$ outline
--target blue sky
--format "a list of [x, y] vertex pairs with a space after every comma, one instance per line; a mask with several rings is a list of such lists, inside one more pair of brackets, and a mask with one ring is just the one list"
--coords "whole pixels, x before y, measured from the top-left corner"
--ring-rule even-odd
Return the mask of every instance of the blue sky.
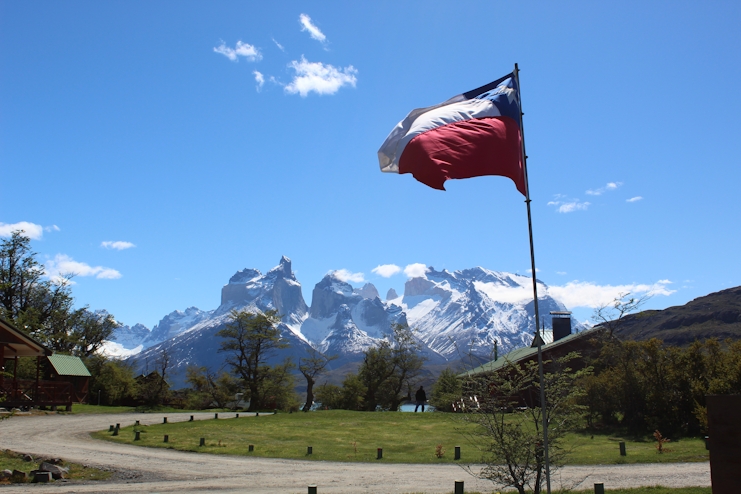
[[249, 267], [267, 271], [288, 255], [309, 303], [313, 286], [330, 270], [340, 270], [357, 287], [370, 280], [384, 295], [390, 286], [402, 293], [406, 275], [417, 264], [455, 270], [478, 266], [526, 275], [529, 265], [526, 208], [512, 182], [499, 176], [447, 182], [445, 192], [430, 189], [407, 175], [380, 174], [375, 153], [389, 132], [411, 109], [432, 105], [506, 75], [519, 62], [538, 275], [584, 321], [596, 305], [621, 292], [656, 292], [646, 307], [663, 308], [741, 283], [739, 218], [741, 78], [741, 5], [737, 2], [331, 2], [2, 2], [0, 15], [0, 235], [24, 227], [49, 273], [75, 271], [73, 292], [79, 305], [108, 310], [124, 323], [152, 325], [172, 310], [195, 306], [205, 310], [218, 307], [221, 287], [236, 270]]

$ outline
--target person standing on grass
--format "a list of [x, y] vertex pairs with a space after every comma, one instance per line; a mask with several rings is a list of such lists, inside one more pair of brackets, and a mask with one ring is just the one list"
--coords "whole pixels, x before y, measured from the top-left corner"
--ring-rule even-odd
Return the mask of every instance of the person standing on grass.
[[416, 391], [415, 397], [416, 401], [416, 404], [414, 412], [416, 413], [419, 407], [421, 406], [421, 411], [424, 412], [425, 408], [426, 394], [423, 388], [423, 386], [419, 386], [421, 387]]

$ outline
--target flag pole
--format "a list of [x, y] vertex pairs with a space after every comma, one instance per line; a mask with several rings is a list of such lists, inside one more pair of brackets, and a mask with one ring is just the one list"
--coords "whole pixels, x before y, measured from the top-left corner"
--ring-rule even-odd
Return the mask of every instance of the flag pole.
[[543, 341], [540, 335], [539, 326], [539, 312], [533, 236], [532, 230], [531, 203], [527, 170], [524, 133], [522, 105], [520, 87], [518, 63], [515, 63], [514, 74], [517, 87], [520, 110], [521, 152], [526, 189], [526, 201], [530, 249], [534, 299], [535, 331], [535, 338], [537, 343], [541, 409], [543, 434], [543, 445], [544, 451], [545, 471], [547, 494], [551, 494], [549, 455], [548, 434], [548, 420], [546, 410], [542, 348]]

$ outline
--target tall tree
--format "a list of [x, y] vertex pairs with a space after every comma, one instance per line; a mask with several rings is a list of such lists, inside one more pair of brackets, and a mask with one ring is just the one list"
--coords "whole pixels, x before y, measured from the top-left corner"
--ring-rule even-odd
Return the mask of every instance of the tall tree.
[[450, 412], [454, 411], [453, 405], [461, 400], [463, 395], [461, 382], [456, 373], [449, 367], [442, 371], [432, 389], [430, 403], [436, 410], [441, 411]]
[[364, 406], [367, 411], [374, 411], [378, 404], [382, 406], [386, 404], [383, 398], [384, 390], [384, 386], [396, 371], [396, 365], [392, 348], [388, 341], [381, 341], [378, 345], [367, 349], [364, 353], [364, 357], [358, 372], [358, 377], [365, 389]]
[[236, 403], [236, 395], [239, 391], [238, 381], [232, 376], [226, 372], [217, 373], [210, 370], [206, 367], [190, 366], [186, 369], [186, 380], [194, 392], [188, 401], [196, 408], [207, 408], [210, 406], [214, 406], [218, 408], [225, 408], [231, 403]]
[[36, 260], [36, 253], [32, 251], [29, 238], [20, 231], [13, 231], [9, 239], [4, 239], [0, 244], [0, 316], [12, 322], [19, 328], [40, 341], [55, 351], [86, 357], [96, 352], [111, 335], [117, 324], [112, 315], [106, 314], [91, 313], [86, 306], [75, 310], [70, 287], [70, 274], [52, 280], [44, 279], [44, 270]]
[[[147, 405], [151, 407], [156, 407], [167, 403], [169, 395], [169, 385], [167, 382], [167, 378], [171, 363], [171, 355], [167, 349], [162, 349], [154, 363], [155, 370], [138, 378], [138, 385], [139, 399]], [[147, 373], [149, 367], [148, 362], [145, 367]]]
[[244, 310], [240, 311], [234, 310], [231, 313], [231, 321], [216, 335], [222, 338], [221, 347], [219, 351], [228, 353], [226, 361], [236, 375], [241, 378], [250, 392], [250, 411], [255, 411], [264, 406], [264, 389], [271, 374], [271, 368], [266, 362], [277, 350], [285, 348], [289, 345], [280, 337], [280, 331], [277, 326], [280, 320], [275, 310], [259, 313], [254, 313]]
[[314, 401], [314, 395], [313, 390], [317, 378], [326, 368], [330, 362], [339, 357], [335, 355], [327, 357], [312, 347], [308, 349], [309, 356], [299, 360], [299, 370], [307, 381], [307, 392], [306, 401], [302, 409], [304, 412], [309, 411]]
[[410, 394], [412, 387], [422, 368], [425, 358], [419, 354], [420, 346], [411, 329], [407, 325], [395, 324], [392, 328], [392, 333], [386, 340], [382, 340], [379, 344], [366, 350], [357, 375], [365, 389], [364, 408], [370, 411], [375, 410], [377, 406], [394, 411], [396, 411], [404, 397]]
[[68, 314], [72, 309], [73, 301], [69, 287], [69, 277], [62, 277], [54, 281], [43, 279], [44, 273], [43, 267], [36, 261], [36, 253], [32, 251], [29, 237], [25, 236], [22, 231], [13, 231], [9, 239], [4, 239], [0, 244], [0, 308], [2, 317], [13, 322], [20, 329], [43, 340], [43, 336], [49, 332], [51, 323]]
[[390, 411], [396, 411], [404, 397], [411, 395], [411, 391], [415, 384], [426, 358], [420, 354], [421, 346], [413, 334], [413, 330], [406, 325], [395, 323], [392, 327], [392, 340], [391, 345], [394, 364], [394, 372], [388, 380], [388, 402]]

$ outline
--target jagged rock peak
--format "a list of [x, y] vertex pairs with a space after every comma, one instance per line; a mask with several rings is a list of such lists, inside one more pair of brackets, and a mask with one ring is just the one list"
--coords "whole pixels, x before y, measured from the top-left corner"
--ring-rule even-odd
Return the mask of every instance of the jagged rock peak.
[[390, 288], [387, 293], [386, 298], [386, 300], [393, 300], [399, 297], [397, 293], [394, 288]]
[[405, 289], [404, 293], [405, 297], [415, 296], [425, 294], [427, 291], [435, 286], [435, 283], [425, 278], [411, 278], [405, 282]]
[[260, 271], [256, 269], [245, 268], [244, 270], [238, 271], [229, 279], [229, 283], [234, 284], [243, 284], [261, 276], [262, 275]]
[[360, 294], [363, 298], [373, 299], [374, 298], [380, 298], [378, 291], [375, 286], [371, 283], [366, 283], [362, 288], [358, 289], [354, 289], [354, 293]]
[[280, 260], [279, 265], [270, 270], [268, 274], [273, 273], [281, 275], [288, 278], [292, 277], [292, 266], [291, 261], [287, 256], [282, 256]]

